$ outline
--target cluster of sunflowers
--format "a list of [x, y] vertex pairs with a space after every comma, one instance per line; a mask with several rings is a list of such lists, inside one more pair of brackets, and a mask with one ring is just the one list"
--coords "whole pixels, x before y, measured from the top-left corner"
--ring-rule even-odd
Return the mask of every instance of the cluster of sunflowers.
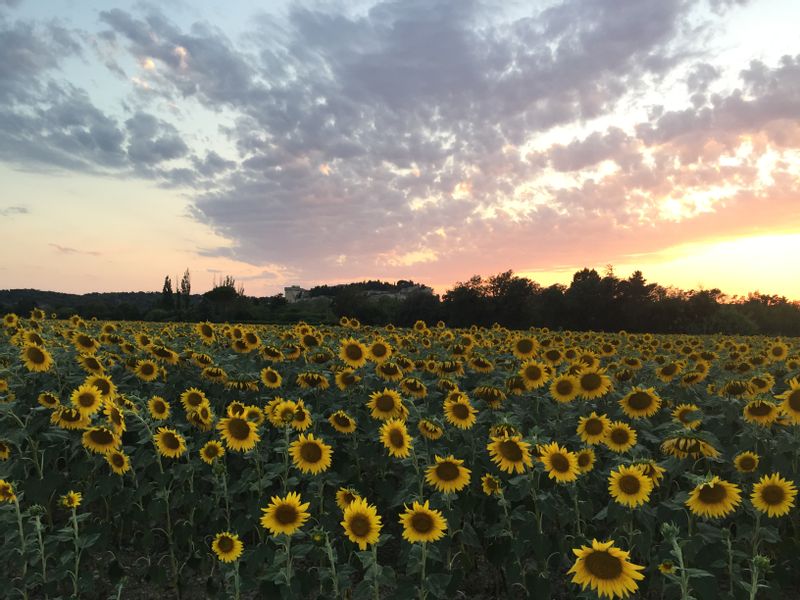
[[[503, 327], [458, 329], [418, 322], [412, 329], [366, 327], [346, 317], [337, 326], [128, 323], [49, 319], [37, 308], [27, 319], [5, 314], [0, 345], [0, 523], [5, 534], [9, 584], [24, 597], [112, 594], [139, 584], [171, 588], [175, 597], [237, 597], [255, 593], [303, 596], [448, 597], [457, 593], [511, 597], [570, 598], [580, 590], [606, 597], [716, 597], [722, 588], [734, 599], [766, 589], [775, 595], [799, 593], [792, 560], [800, 549], [795, 482], [800, 455], [800, 341], [747, 337], [507, 330]], [[106, 570], [87, 567], [86, 555], [115, 557]]]

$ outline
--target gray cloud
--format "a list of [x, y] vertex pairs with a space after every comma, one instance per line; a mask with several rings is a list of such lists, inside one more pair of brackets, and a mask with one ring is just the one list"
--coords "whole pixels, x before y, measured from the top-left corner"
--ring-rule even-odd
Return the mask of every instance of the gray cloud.
[[75, 249], [70, 247], [66, 247], [58, 244], [52, 243], [47, 244], [58, 252], [62, 254], [67, 254], [69, 255], [78, 254], [96, 256], [100, 256], [102, 253], [95, 251], [87, 251]]
[[5, 217], [22, 214], [29, 214], [29, 209], [24, 206], [9, 206], [4, 208], [0, 208], [0, 216]]

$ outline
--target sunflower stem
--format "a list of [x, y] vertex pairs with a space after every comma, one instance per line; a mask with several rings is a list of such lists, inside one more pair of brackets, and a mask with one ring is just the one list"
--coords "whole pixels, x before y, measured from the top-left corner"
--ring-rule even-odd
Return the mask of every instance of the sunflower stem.
[[756, 511], [756, 518], [753, 531], [752, 542], [752, 556], [754, 557], [757, 555], [758, 551], [760, 532], [760, 523], [761, 515], [760, 511]]
[[235, 600], [240, 600], [240, 585], [239, 566], [239, 562], [238, 558], [234, 563], [234, 596]]
[[724, 531], [728, 560], [729, 590], [732, 597], [734, 594], [734, 586], [733, 563], [733, 552], [731, 538], [731, 533], [729, 528], [725, 528]]
[[682, 550], [678, 541], [677, 536], [673, 536], [671, 542], [674, 555], [677, 559], [680, 571], [680, 577], [681, 599], [684, 600], [691, 600], [689, 585], [689, 577], [686, 571]]
[[23, 598], [27, 600], [28, 597], [26, 585], [27, 565], [27, 551], [22, 518], [18, 497], [14, 496], [14, 502], [20, 540], [20, 553], [22, 560], [22, 573], [21, 580]]
[[374, 600], [380, 600], [380, 594], [379, 569], [377, 553], [378, 546], [377, 542], [372, 544], [373, 572]]
[[336, 562], [333, 553], [333, 549], [327, 531], [325, 531], [325, 542], [326, 552], [329, 562], [331, 570], [331, 575], [333, 587], [333, 594], [334, 598], [339, 598], [339, 594], [338, 579], [336, 571]]
[[580, 538], [582, 536], [581, 519], [579, 507], [577, 485], [573, 485], [571, 490], [573, 498], [573, 502], [575, 514], [576, 536]]
[[285, 442], [284, 455], [284, 466], [283, 489], [283, 494], [286, 495], [288, 488], [289, 464], [290, 425], [285, 425], [284, 430], [284, 438]]
[[72, 522], [74, 535], [74, 542], [75, 554], [73, 580], [73, 593], [75, 599], [79, 598], [79, 579], [80, 549], [79, 528], [77, 518], [77, 508], [73, 505], [71, 518]]
[[427, 542], [422, 542], [421, 562], [420, 573], [420, 577], [419, 596], [420, 600], [425, 600], [427, 593], [425, 586], [426, 563], [427, 557]]
[[286, 534], [286, 539], [284, 543], [285, 547], [286, 557], [286, 576], [287, 586], [291, 589], [292, 566], [291, 559], [291, 535]]
[[[42, 582], [43, 586], [46, 586], [47, 578], [47, 563], [42, 533], [43, 529], [40, 514], [35, 514], [35, 525], [39, 549], [42, 572]], [[44, 597], [48, 597], [47, 592]]]

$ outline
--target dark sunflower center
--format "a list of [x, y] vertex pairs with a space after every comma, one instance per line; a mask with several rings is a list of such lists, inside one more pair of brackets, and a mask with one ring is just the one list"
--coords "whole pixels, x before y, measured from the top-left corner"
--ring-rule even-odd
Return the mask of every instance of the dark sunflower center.
[[766, 416], [770, 414], [772, 410], [772, 406], [768, 404], [764, 403], [756, 403], [748, 406], [748, 413], [754, 416]]
[[207, 446], [204, 451], [206, 457], [209, 458], [214, 458], [218, 456], [219, 451], [217, 447], [212, 445], [213, 446]]
[[352, 516], [349, 523], [351, 530], [356, 537], [362, 538], [367, 536], [371, 532], [372, 528], [370, 520], [365, 514], [357, 514]]
[[434, 522], [432, 518], [429, 514], [422, 512], [416, 512], [411, 519], [411, 527], [417, 532], [423, 534], [430, 532], [433, 528]]
[[726, 498], [728, 494], [725, 486], [716, 483], [712, 485], [704, 485], [700, 490], [698, 494], [699, 500], [705, 504], [719, 504]]
[[389, 433], [388, 438], [391, 445], [396, 448], [403, 448], [405, 444], [405, 439], [401, 431], [397, 429], [392, 429]]
[[63, 421], [68, 422], [77, 422], [81, 420], [81, 416], [80, 412], [76, 410], [68, 409], [62, 413], [61, 417]]
[[162, 434], [162, 442], [164, 446], [170, 450], [178, 450], [180, 447], [180, 442], [174, 433], [168, 432]]
[[92, 339], [87, 336], [83, 335], [79, 335], [77, 339], [79, 345], [85, 347], [85, 348], [89, 348], [93, 347]]
[[158, 414], [164, 413], [166, 410], [166, 406], [164, 402], [160, 400], [158, 400], [153, 403], [153, 408], [155, 413]]
[[123, 455], [119, 454], [113, 454], [111, 457], [112, 464], [116, 467], [118, 468], [122, 468], [124, 466], [125, 462]]
[[777, 485], [771, 484], [762, 488], [760, 494], [762, 501], [766, 504], [772, 506], [779, 505], [785, 500], [785, 492], [783, 488]]
[[294, 417], [295, 408], [291, 407], [287, 407], [281, 410], [280, 416], [282, 421], [292, 420]]
[[623, 445], [628, 443], [630, 439], [630, 436], [627, 430], [620, 428], [616, 428], [611, 431], [610, 435], [610, 439], [617, 445]]
[[570, 471], [570, 462], [565, 454], [559, 453], [553, 453], [550, 458], [551, 465], [554, 471], [561, 473], [565, 473]]
[[101, 367], [99, 363], [96, 359], [92, 358], [87, 358], [85, 361], [85, 365], [91, 370], [99, 370]]
[[372, 353], [375, 357], [380, 358], [386, 355], [388, 349], [382, 344], [374, 344], [372, 347]]
[[526, 379], [533, 381], [538, 381], [542, 376], [542, 370], [538, 366], [532, 365], [527, 367], [526, 367], [524, 372]]
[[582, 376], [580, 382], [583, 389], [587, 391], [592, 391], [596, 390], [600, 388], [602, 384], [602, 380], [600, 376], [596, 373], [587, 373]]
[[92, 380], [91, 384], [98, 388], [104, 396], [108, 396], [111, 391], [111, 383], [107, 380], [103, 378], [99, 378]]
[[91, 393], [86, 392], [78, 395], [78, 401], [79, 405], [83, 407], [88, 408], [92, 407], [96, 402], [96, 397]]
[[569, 380], [559, 380], [556, 385], [556, 392], [561, 395], [570, 395], [573, 391], [573, 383]]
[[592, 418], [585, 422], [584, 426], [584, 430], [588, 435], [595, 436], [599, 435], [603, 432], [604, 428], [603, 422], [600, 419]]
[[520, 462], [523, 458], [523, 454], [522, 449], [517, 442], [510, 440], [505, 440], [499, 443], [499, 452], [503, 458], [512, 462]]
[[627, 474], [618, 479], [618, 486], [625, 494], [630, 495], [635, 495], [639, 492], [641, 488], [641, 484], [638, 478], [633, 475]]
[[677, 366], [674, 364], [671, 364], [664, 366], [661, 371], [663, 375], [667, 376], [671, 376], [675, 374], [677, 370]]
[[114, 438], [110, 431], [103, 429], [98, 429], [91, 432], [89, 436], [92, 442], [98, 445], [103, 446], [110, 445], [114, 442]]
[[437, 464], [435, 471], [438, 479], [449, 482], [458, 479], [460, 474], [458, 466], [451, 462], [448, 461]]
[[452, 414], [459, 420], [467, 420], [469, 417], [469, 409], [465, 404], [461, 403], [456, 403], [452, 405], [451, 410]]
[[646, 392], [642, 391], [637, 391], [630, 396], [628, 400], [628, 405], [635, 410], [644, 410], [650, 408], [655, 400]]
[[588, 453], [582, 453], [578, 455], [578, 459], [577, 461], [579, 466], [582, 467], [586, 467], [590, 464], [591, 460], [591, 455]]
[[788, 396], [787, 401], [789, 407], [794, 411], [800, 412], [800, 389], [792, 390], [792, 393]]
[[345, 354], [348, 359], [356, 361], [363, 359], [363, 351], [358, 345], [350, 344], [345, 347]]
[[320, 461], [323, 455], [322, 449], [317, 442], [308, 442], [301, 445], [300, 450], [300, 455], [303, 460], [308, 463], [316, 463]]
[[771, 351], [772, 355], [776, 357], [779, 357], [783, 355], [783, 349], [780, 347], [773, 347]]
[[221, 536], [218, 540], [218, 547], [221, 553], [227, 553], [231, 552], [234, 548], [234, 543], [233, 539], [228, 536]]
[[27, 356], [30, 362], [37, 364], [43, 364], [45, 361], [45, 356], [43, 352], [39, 348], [35, 347], [30, 347], [27, 351]]
[[291, 505], [283, 504], [276, 508], [274, 515], [277, 522], [283, 525], [289, 525], [294, 524], [297, 520], [299, 515], [295, 507]]
[[380, 367], [383, 374], [388, 375], [394, 375], [398, 374], [399, 370], [397, 366], [392, 363], [385, 363]]
[[389, 412], [395, 409], [395, 400], [391, 395], [387, 394], [381, 394], [376, 400], [375, 404], [377, 409], [383, 412]]
[[334, 417], [334, 422], [341, 427], [346, 428], [350, 426], [350, 420], [347, 416], [340, 414], [336, 414]]
[[740, 458], [739, 462], [739, 466], [741, 470], [746, 471], [750, 471], [756, 468], [756, 462], [754, 458], [750, 456], [745, 456]]
[[186, 400], [187, 404], [194, 407], [198, 406], [202, 403], [203, 399], [201, 395], [197, 393], [193, 392], [188, 394]]
[[594, 551], [584, 558], [584, 566], [591, 575], [602, 580], [610, 580], [615, 579], [621, 576], [623, 572], [623, 565], [621, 560], [605, 551]]
[[210, 337], [213, 335], [213, 331], [211, 327], [207, 325], [201, 325], [201, 334], [205, 337]]
[[560, 351], [552, 349], [546, 352], [545, 355], [546, 358], [551, 361], [556, 361], [560, 359], [561, 357]]
[[236, 417], [229, 420], [227, 429], [230, 436], [237, 440], [246, 440], [250, 437], [251, 431], [250, 424], [244, 419]]
[[527, 339], [522, 339], [517, 342], [517, 349], [520, 353], [525, 354], [530, 353], [533, 349], [533, 344], [531, 340]]
[[146, 376], [152, 375], [155, 371], [154, 365], [151, 363], [145, 363], [140, 366], [140, 373]]

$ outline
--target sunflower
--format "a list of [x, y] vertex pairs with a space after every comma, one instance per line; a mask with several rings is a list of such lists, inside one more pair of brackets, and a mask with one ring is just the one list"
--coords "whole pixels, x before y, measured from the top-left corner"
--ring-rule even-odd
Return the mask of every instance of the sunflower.
[[268, 419], [272, 425], [278, 428], [283, 428], [291, 423], [298, 405], [295, 401], [285, 399], [281, 397], [277, 396], [267, 404], [264, 410]]
[[241, 555], [243, 551], [243, 544], [238, 535], [228, 532], [222, 532], [216, 534], [212, 542], [211, 547], [219, 560], [226, 563], [236, 561]]
[[640, 460], [635, 463], [635, 466], [639, 467], [644, 475], [650, 478], [654, 488], [659, 486], [661, 481], [666, 473], [666, 469], [657, 464], [654, 460], [648, 459]]
[[663, 383], [668, 383], [673, 379], [680, 374], [683, 368], [683, 363], [679, 362], [669, 362], [657, 368], [655, 374]]
[[6, 461], [10, 456], [11, 452], [11, 448], [8, 443], [4, 441], [0, 441], [0, 460]]
[[399, 521], [403, 526], [403, 538], [412, 543], [420, 542], [424, 543], [436, 541], [444, 536], [447, 526], [447, 521], [439, 511], [429, 507], [429, 501], [425, 501], [424, 504], [414, 501], [411, 508], [406, 505], [406, 510], [400, 517]]
[[390, 455], [397, 458], [405, 458], [409, 456], [412, 446], [412, 442], [404, 422], [398, 419], [388, 419], [382, 426], [380, 432], [380, 440], [388, 450]]
[[148, 410], [153, 419], [158, 420], [164, 420], [169, 417], [171, 410], [167, 401], [163, 398], [159, 396], [153, 396], [148, 402]]
[[779, 411], [774, 403], [762, 400], [752, 400], [747, 403], [743, 409], [743, 415], [745, 420], [751, 423], [757, 424], [761, 426], [768, 427], [777, 419]]
[[555, 378], [549, 386], [550, 395], [559, 403], [566, 403], [570, 402], [576, 398], [580, 391], [580, 385], [577, 377], [567, 374], [562, 374]]
[[295, 492], [290, 492], [284, 497], [272, 496], [270, 505], [261, 509], [263, 514], [260, 520], [261, 526], [270, 531], [275, 536], [282, 534], [290, 536], [303, 526], [306, 521], [310, 516], [308, 509], [311, 503], [301, 503], [301, 496]]
[[781, 394], [775, 398], [783, 401], [779, 406], [781, 412], [790, 418], [791, 422], [796, 425], [800, 423], [800, 382], [796, 376], [789, 381], [790, 388]]
[[122, 412], [118, 406], [113, 402], [109, 401], [105, 401], [103, 411], [107, 421], [117, 435], [122, 435], [122, 433], [126, 431], [126, 423]]
[[199, 453], [202, 460], [206, 463], [210, 465], [217, 459], [222, 457], [225, 453], [225, 449], [223, 445], [216, 440], [210, 440], [200, 449]]
[[745, 451], [736, 455], [733, 460], [736, 470], [743, 473], [748, 473], [753, 472], [757, 469], [760, 459], [759, 455], [753, 452]]
[[474, 372], [485, 374], [490, 373], [495, 369], [494, 364], [490, 360], [483, 356], [477, 354], [472, 356], [469, 360], [469, 365]]
[[426, 470], [426, 481], [442, 493], [450, 493], [459, 491], [469, 484], [470, 478], [471, 470], [462, 466], [464, 461], [457, 459], [452, 455], [443, 458], [437, 455], [435, 457], [435, 464], [430, 466]]
[[371, 411], [371, 416], [376, 419], [383, 420], [400, 417], [402, 413], [402, 399], [399, 393], [384, 387], [384, 391], [376, 391], [370, 394], [370, 400], [366, 405]]
[[751, 498], [754, 508], [770, 517], [777, 517], [786, 515], [793, 506], [797, 491], [794, 483], [783, 478], [779, 474], [763, 475], [753, 487]]
[[539, 450], [540, 458], [539, 458], [548, 474], [549, 478], [554, 479], [559, 483], [569, 483], [575, 481], [579, 473], [577, 455], [573, 452], [568, 451], [555, 442], [542, 446]]
[[334, 378], [336, 386], [342, 391], [344, 391], [357, 384], [361, 379], [361, 377], [355, 374], [353, 370], [348, 367], [337, 372]]
[[487, 496], [498, 495], [502, 495], [503, 491], [502, 489], [501, 480], [494, 476], [487, 473], [481, 479], [481, 486], [483, 491]]
[[39, 394], [37, 398], [38, 404], [46, 408], [55, 408], [60, 406], [60, 401], [58, 395], [54, 392], [50, 391], [46, 391]]
[[529, 448], [530, 444], [522, 441], [521, 436], [517, 435], [506, 435], [492, 437], [490, 442], [487, 446], [492, 461], [504, 472], [521, 474], [528, 468], [532, 467], [532, 460]]
[[[104, 366], [96, 356], [90, 355], [80, 355], [77, 360], [81, 367], [88, 372], [94, 374], [100, 374], [104, 372]], [[36, 344], [41, 346], [43, 344]]]
[[221, 419], [217, 426], [228, 449], [243, 452], [253, 449], [260, 438], [255, 424], [243, 417], [234, 416]]
[[201, 378], [202, 378], [213, 383], [221, 383], [226, 381], [228, 376], [225, 370], [220, 367], [212, 366], [208, 366], [203, 369], [201, 373]]
[[82, 501], [82, 493], [70, 490], [60, 498], [60, 503], [62, 507], [69, 508], [78, 508]]
[[603, 442], [608, 448], [618, 453], [622, 453], [627, 451], [637, 444], [637, 432], [627, 424], [621, 421], [612, 422], [608, 433]]
[[45, 372], [49, 370], [54, 363], [52, 357], [46, 348], [31, 344], [26, 344], [23, 348], [21, 356], [25, 366], [30, 372]]
[[130, 462], [128, 457], [124, 452], [114, 449], [105, 454], [105, 458], [114, 473], [118, 475], [122, 475], [130, 470]]
[[246, 420], [252, 423], [256, 426], [260, 426], [265, 421], [265, 416], [262, 410], [257, 406], [251, 405], [247, 405], [244, 410], [243, 416]]
[[734, 484], [721, 479], [717, 476], [713, 476], [709, 481], [697, 485], [690, 493], [685, 503], [694, 515], [706, 517], [723, 517], [732, 512], [741, 501], [740, 489]]
[[297, 440], [290, 444], [289, 449], [294, 465], [304, 473], [310, 473], [315, 475], [328, 469], [331, 463], [332, 448], [319, 439], [315, 438], [313, 434], [300, 434]]
[[695, 404], [683, 403], [675, 407], [671, 413], [674, 420], [678, 422], [688, 429], [695, 429], [699, 427], [702, 420], [699, 407]]
[[207, 322], [195, 324], [195, 330], [198, 335], [201, 339], [204, 344], [209, 345], [215, 341], [216, 337], [214, 329], [211, 323]]
[[605, 373], [604, 369], [590, 368], [581, 370], [578, 374], [579, 392], [579, 396], [586, 400], [590, 400], [601, 397], [608, 393], [612, 388], [612, 384], [610, 379]]
[[639, 387], [635, 387], [628, 393], [618, 401], [624, 413], [630, 418], [640, 418], [653, 416], [660, 408], [662, 401], [653, 388], [644, 389]]
[[332, 427], [338, 432], [347, 434], [355, 432], [356, 427], [356, 421], [343, 410], [338, 410], [329, 417], [328, 420]]
[[638, 589], [637, 581], [645, 578], [639, 571], [645, 567], [629, 562], [629, 553], [614, 546], [614, 541], [600, 542], [593, 538], [591, 547], [583, 546], [579, 549], [572, 549], [578, 559], [568, 572], [573, 575], [572, 582], [581, 585], [583, 590], [590, 588], [602, 597], [615, 598], [625, 598]]
[[16, 327], [19, 323], [19, 317], [14, 313], [6, 313], [3, 318], [3, 325], [7, 328], [12, 328]]
[[399, 386], [404, 393], [415, 398], [423, 398], [427, 397], [428, 391], [426, 385], [421, 381], [415, 377], [404, 377], [400, 382]]
[[17, 498], [12, 484], [3, 479], [0, 479], [0, 502], [9, 502], [7, 503], [15, 502]]
[[63, 429], [72, 430], [79, 430], [83, 429], [89, 425], [91, 421], [89, 416], [74, 408], [69, 408], [65, 406], [59, 406], [52, 411], [51, 416], [51, 423]]
[[377, 376], [386, 381], [400, 381], [404, 376], [403, 370], [396, 361], [387, 361], [376, 364], [375, 371]]
[[70, 399], [73, 406], [84, 415], [88, 417], [98, 411], [102, 404], [103, 397], [101, 391], [96, 387], [87, 383], [84, 383], [71, 393]]
[[442, 427], [427, 419], [421, 419], [418, 423], [418, 430], [423, 437], [429, 440], [434, 441], [442, 437], [444, 431]]
[[159, 372], [159, 367], [154, 361], [147, 359], [138, 361], [134, 370], [134, 374], [143, 381], [150, 382], [158, 378]]
[[518, 372], [518, 374], [522, 379], [527, 390], [532, 390], [541, 387], [546, 383], [550, 376], [548, 371], [549, 367], [543, 363], [533, 360], [529, 360], [523, 364]]
[[104, 401], [105, 400], [112, 400], [116, 394], [117, 390], [116, 386], [113, 382], [110, 377], [104, 374], [96, 374], [94, 375], [90, 375], [85, 381], [86, 384], [93, 386], [99, 390]]
[[507, 398], [506, 392], [494, 386], [479, 386], [473, 389], [473, 395], [477, 400], [481, 400], [487, 403], [490, 409], [495, 410], [499, 410]]
[[361, 497], [354, 488], [339, 488], [336, 493], [336, 503], [343, 512], [353, 501], [361, 499]]
[[579, 473], [583, 474], [591, 471], [594, 467], [596, 457], [593, 449], [589, 448], [585, 448], [577, 452], [577, 466]]
[[538, 350], [539, 344], [536, 340], [530, 337], [521, 337], [514, 340], [512, 344], [512, 352], [514, 356], [522, 360], [526, 360], [532, 358]]
[[661, 445], [661, 450], [667, 454], [680, 458], [685, 458], [689, 457], [696, 459], [702, 456], [715, 458], [719, 455], [719, 451], [710, 444], [691, 434], [686, 434], [667, 438]]
[[451, 392], [448, 396], [443, 405], [445, 418], [451, 424], [461, 429], [469, 429], [475, 424], [477, 411], [471, 404], [467, 396], [461, 392]]
[[208, 405], [209, 402], [204, 392], [196, 388], [190, 388], [181, 393], [180, 400], [183, 406], [186, 411], [196, 410], [203, 405]]
[[676, 568], [673, 562], [669, 560], [665, 560], [658, 565], [658, 569], [660, 573], [665, 574], [671, 574], [676, 572]]
[[768, 360], [775, 362], [782, 361], [787, 358], [789, 348], [784, 342], [778, 341], [775, 342], [768, 348], [767, 353]]
[[79, 333], [72, 338], [73, 344], [79, 352], [86, 354], [95, 354], [100, 347], [100, 344], [97, 340], [86, 334], [82, 333]]
[[299, 387], [306, 389], [312, 389], [327, 390], [330, 384], [325, 374], [308, 371], [306, 372], [302, 372], [297, 375], [296, 382]]
[[302, 399], [297, 401], [291, 420], [288, 424], [296, 431], [304, 431], [310, 427], [312, 423], [311, 413], [306, 408]]
[[647, 502], [653, 487], [653, 483], [650, 477], [646, 476], [639, 465], [627, 466], [621, 465], [618, 469], [611, 471], [608, 481], [608, 487], [610, 495], [619, 503], [632, 508], [636, 507]]
[[358, 545], [360, 550], [366, 550], [368, 544], [374, 544], [378, 542], [382, 526], [381, 517], [377, 514], [377, 510], [375, 506], [369, 504], [364, 500], [359, 498], [352, 501], [344, 510], [343, 519], [341, 523], [347, 536], [350, 540]]
[[367, 362], [368, 354], [367, 347], [361, 342], [351, 337], [340, 341], [339, 358], [349, 366], [355, 369], [362, 367]]
[[158, 452], [163, 456], [171, 458], [177, 458], [186, 452], [186, 445], [183, 436], [173, 429], [164, 427], [160, 427], [154, 437], [154, 439]]
[[594, 411], [587, 417], [580, 417], [578, 426], [576, 431], [584, 443], [594, 445], [601, 443], [606, 437], [611, 429], [611, 421], [605, 414], [599, 415]]

